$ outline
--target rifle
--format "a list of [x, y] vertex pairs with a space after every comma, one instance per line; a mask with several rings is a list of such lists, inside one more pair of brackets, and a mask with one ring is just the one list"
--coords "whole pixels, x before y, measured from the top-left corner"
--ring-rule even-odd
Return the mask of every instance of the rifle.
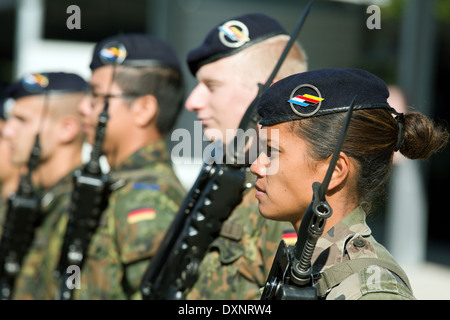
[[[110, 95], [106, 95], [104, 99], [104, 107], [102, 111], [99, 115], [94, 144], [91, 153], [90, 160], [81, 168], [74, 171], [73, 181], [74, 185], [74, 189], [71, 196], [71, 204], [69, 208], [69, 218], [58, 264], [55, 270], [54, 274], [56, 278], [61, 278], [61, 284], [55, 298], [59, 300], [72, 300], [76, 284], [71, 283], [71, 275], [68, 268], [74, 265], [79, 273], [84, 263], [85, 258], [90, 241], [99, 224], [101, 214], [107, 206], [113, 183], [108, 173], [102, 172], [100, 164], [100, 158], [102, 154], [102, 147], [106, 132], [106, 125], [109, 118], [108, 112]], [[110, 85], [112, 85], [114, 79], [117, 60], [124, 57], [118, 56], [114, 60], [104, 61], [106, 63], [112, 63], [113, 69], [112, 79]], [[111, 46], [110, 42], [104, 46]], [[122, 46], [119, 42], [117, 46]]]
[[71, 204], [69, 208], [69, 218], [59, 261], [55, 272], [55, 276], [62, 279], [61, 286], [56, 298], [60, 300], [69, 300], [73, 298], [73, 292], [74, 286], [69, 282], [68, 266], [77, 266], [81, 270], [90, 240], [97, 228], [99, 223], [100, 216], [107, 205], [110, 192], [110, 178], [108, 174], [101, 171], [100, 161], [101, 151], [99, 153], [105, 133], [107, 118], [107, 104], [105, 100], [105, 107], [99, 117], [99, 124], [97, 128], [95, 143], [91, 153], [91, 157], [87, 164], [80, 169], [74, 171], [73, 181], [74, 187], [71, 198]]
[[37, 134], [34, 145], [32, 149], [28, 163], [28, 172], [25, 174], [21, 174], [17, 191], [8, 198], [8, 205], [0, 246], [0, 299], [4, 300], [8, 300], [12, 298], [16, 278], [20, 271], [23, 260], [31, 245], [34, 238], [34, 232], [36, 227], [39, 222], [40, 197], [33, 187], [31, 179], [32, 174], [37, 166], [41, 150], [39, 142], [39, 134]]
[[318, 240], [322, 234], [327, 220], [332, 214], [332, 209], [325, 198], [326, 193], [344, 141], [350, 121], [356, 97], [354, 97], [351, 103], [348, 111], [326, 174], [322, 183], [314, 182], [312, 186], [313, 192], [312, 202], [307, 209], [302, 220], [297, 236], [297, 243], [292, 247], [287, 247], [285, 241], [281, 240], [276, 254], [262, 294], [261, 300], [315, 300], [318, 299], [317, 290], [314, 286], [311, 263], [311, 259]]
[[[248, 172], [248, 163], [240, 163], [239, 159], [245, 156], [245, 150], [238, 149], [232, 156], [232, 164], [227, 164], [225, 155], [222, 162], [206, 160], [193, 186], [187, 195], [151, 261], [143, 277], [140, 288], [143, 299], [184, 299], [185, 291], [193, 286], [198, 277], [200, 264], [204, 257], [209, 246], [219, 234], [223, 223], [242, 200], [244, 190], [252, 186], [245, 183]], [[255, 128], [258, 121], [256, 114], [256, 108], [262, 94], [271, 84], [289, 51], [306, 19], [313, 1], [310, 0], [296, 26], [274, 69], [265, 84], [259, 86], [257, 95], [245, 112], [238, 129], [246, 130], [250, 128]], [[232, 145], [239, 141], [236, 135]]]

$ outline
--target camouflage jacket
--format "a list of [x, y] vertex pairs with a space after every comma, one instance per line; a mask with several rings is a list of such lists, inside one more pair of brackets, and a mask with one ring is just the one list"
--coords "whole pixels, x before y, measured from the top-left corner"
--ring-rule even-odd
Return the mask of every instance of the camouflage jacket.
[[53, 273], [59, 260], [60, 251], [63, 240], [68, 219], [68, 210], [70, 203], [71, 193], [73, 189], [73, 171], [64, 176], [60, 181], [50, 188], [46, 190], [41, 190], [40, 223], [35, 230], [35, 236], [28, 254], [25, 256], [20, 273], [16, 280], [16, 284], [13, 299], [53, 299], [56, 291], [56, 283]]
[[[393, 264], [398, 268], [400, 268], [388, 251], [371, 236], [371, 231], [365, 221], [366, 214], [362, 208], [358, 207], [334, 226], [324, 235], [319, 239], [312, 259], [313, 263], [313, 274], [319, 274], [342, 262], [358, 259], [367, 258], [373, 258]], [[392, 300], [406, 300], [415, 299], [412, 293], [398, 276], [389, 270], [379, 265], [374, 264], [363, 268], [349, 276], [339, 284], [330, 289], [326, 297], [327, 300], [341, 299], [348, 300], [362, 300], [366, 299], [371, 300], [385, 299]]]
[[[5, 221], [7, 206], [7, 204], [8, 200], [1, 197], [0, 198], [0, 237], [1, 237], [3, 229], [3, 225]], [[0, 186], [0, 193], [1, 191], [1, 184]]]
[[[242, 201], [233, 211], [222, 227], [222, 231], [218, 238], [214, 240], [200, 266], [199, 278], [186, 295], [187, 299], [202, 299], [227, 300], [236, 299], [240, 300], [255, 299], [260, 299], [261, 294], [260, 289], [265, 284], [279, 243], [285, 230], [293, 230], [292, 226], [287, 223], [268, 220], [262, 217], [259, 213], [257, 200], [255, 196], [256, 188], [251, 188], [244, 196]], [[255, 178], [251, 177], [253, 183]]]
[[113, 191], [109, 198], [109, 203], [102, 215], [99, 227], [92, 238], [81, 274], [81, 282], [80, 289], [76, 289], [74, 297], [80, 299], [141, 299], [139, 288], [143, 275], [148, 266], [150, 259], [157, 249], [166, 231], [183, 200], [186, 193], [176, 176], [171, 165], [166, 149], [166, 144], [162, 140], [151, 144], [139, 150], [122, 163], [111, 169], [111, 175], [113, 179], [124, 183], [123, 187]]

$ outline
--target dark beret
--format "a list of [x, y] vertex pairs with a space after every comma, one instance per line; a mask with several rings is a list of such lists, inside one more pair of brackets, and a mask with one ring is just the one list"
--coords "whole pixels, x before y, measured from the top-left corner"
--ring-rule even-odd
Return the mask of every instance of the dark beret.
[[321, 69], [297, 74], [289, 76], [275, 83], [263, 93], [257, 107], [258, 113], [261, 117], [260, 124], [268, 126], [284, 122], [319, 116], [334, 113], [347, 111], [352, 100], [356, 95], [354, 110], [381, 108], [392, 110], [387, 101], [389, 91], [383, 80], [369, 72], [359, 69]]
[[177, 70], [181, 69], [178, 56], [170, 45], [157, 37], [138, 33], [131, 33], [129, 34], [121, 34], [112, 36], [99, 41], [94, 48], [90, 69], [93, 71], [101, 66], [113, 64], [115, 62], [122, 65], [134, 67], [159, 66], [173, 68]]
[[46, 93], [50, 94], [57, 93], [85, 92], [87, 87], [86, 81], [78, 75], [73, 73], [59, 72], [47, 72], [43, 73], [31, 73], [24, 76], [17, 81], [8, 86], [5, 93], [5, 98], [19, 99], [20, 98], [33, 95], [40, 95]]
[[254, 13], [256, 14], [247, 14], [233, 18], [221, 23], [215, 27], [209, 32], [201, 45], [188, 53], [187, 60], [188, 65], [191, 72], [194, 76], [200, 67], [203, 65], [234, 54], [256, 43], [280, 34], [288, 34], [278, 21], [264, 14]]
[[3, 97], [0, 102], [0, 119], [6, 119], [11, 109], [14, 104], [15, 100], [25, 97], [34, 95], [53, 94], [63, 94], [79, 92], [85, 92], [87, 88], [87, 84], [85, 80], [78, 75], [73, 73], [59, 72], [45, 72], [41, 73], [33, 73], [27, 74], [18, 80], [6, 87]]

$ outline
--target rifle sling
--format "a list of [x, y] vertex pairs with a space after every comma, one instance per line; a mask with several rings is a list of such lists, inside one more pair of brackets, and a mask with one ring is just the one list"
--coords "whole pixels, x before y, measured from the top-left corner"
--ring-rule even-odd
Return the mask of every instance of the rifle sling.
[[375, 258], [361, 258], [359, 259], [351, 260], [337, 264], [320, 273], [320, 278], [316, 281], [316, 285], [318, 292], [318, 296], [322, 297], [327, 295], [328, 291], [339, 284], [352, 274], [356, 273], [365, 268], [374, 265], [384, 268], [392, 272], [394, 276], [400, 283], [408, 288], [412, 292], [411, 286], [407, 276], [403, 270], [397, 265], [393, 263]]

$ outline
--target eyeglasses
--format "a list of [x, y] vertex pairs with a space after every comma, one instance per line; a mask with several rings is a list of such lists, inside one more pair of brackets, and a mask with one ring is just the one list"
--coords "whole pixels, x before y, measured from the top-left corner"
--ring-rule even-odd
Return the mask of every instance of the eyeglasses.
[[130, 102], [141, 95], [128, 93], [116, 94], [103, 94], [97, 93], [91, 89], [88, 89], [86, 93], [87, 95], [91, 100], [92, 104], [96, 104], [100, 102], [104, 102], [106, 99], [117, 98], [121, 98], [125, 99], [127, 104], [132, 103]]

